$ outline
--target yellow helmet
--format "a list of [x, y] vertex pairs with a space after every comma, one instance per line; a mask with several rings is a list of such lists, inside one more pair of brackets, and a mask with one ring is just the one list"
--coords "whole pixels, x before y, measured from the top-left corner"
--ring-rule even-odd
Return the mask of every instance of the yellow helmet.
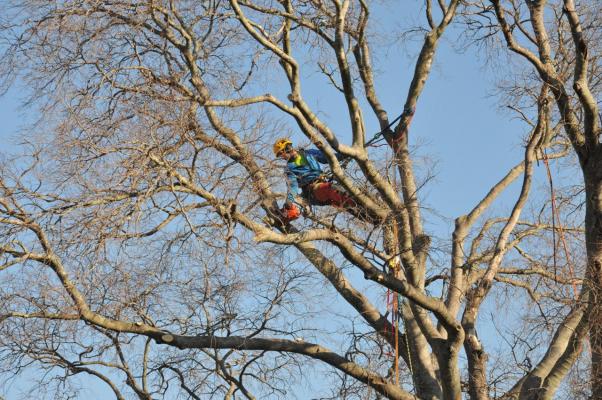
[[278, 156], [281, 152], [287, 148], [287, 146], [292, 146], [292, 142], [290, 139], [286, 138], [281, 138], [277, 140], [276, 141], [273, 146], [273, 151], [275, 156]]

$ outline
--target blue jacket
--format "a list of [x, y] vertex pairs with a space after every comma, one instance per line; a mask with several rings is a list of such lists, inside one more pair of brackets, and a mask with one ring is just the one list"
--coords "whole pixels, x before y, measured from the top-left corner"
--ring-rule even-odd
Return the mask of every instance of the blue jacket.
[[[288, 162], [287, 165], [286, 174], [288, 186], [287, 199], [288, 202], [294, 202], [294, 198], [301, 193], [301, 187], [306, 185], [316, 180], [323, 172], [320, 164], [328, 164], [328, 161], [323, 152], [316, 149], [311, 149], [307, 150], [299, 150], [298, 155], [295, 159]], [[343, 158], [343, 156], [338, 154], [336, 155], [339, 160]]]

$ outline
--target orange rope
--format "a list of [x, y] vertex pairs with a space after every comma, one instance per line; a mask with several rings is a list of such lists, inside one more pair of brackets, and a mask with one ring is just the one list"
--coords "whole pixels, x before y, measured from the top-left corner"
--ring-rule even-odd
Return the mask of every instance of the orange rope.
[[[395, 356], [394, 360], [395, 378], [395, 382], [398, 387], [399, 383], [399, 314], [399, 296], [397, 293], [393, 293], [394, 299], [393, 298], [394, 313], [391, 314], [394, 319], [395, 335]], [[394, 263], [391, 267], [393, 268], [393, 274], [396, 279], [399, 278], [399, 274], [401, 266], [399, 265], [399, 261], [396, 255], [394, 259]], [[396, 243], [398, 239], [398, 230], [397, 221], [393, 219], [393, 231], [395, 238]], [[395, 187], [397, 187], [397, 178], [396, 169], [394, 169], [394, 177]]]
[[[399, 328], [398, 307], [399, 305], [398, 300], [398, 296], [393, 292], [387, 289], [387, 310], [390, 310], [391, 316], [391, 325], [394, 332], [390, 332], [394, 337], [394, 353], [385, 353], [389, 356], [394, 356], [394, 369], [395, 375], [394, 380], [397, 386], [399, 383], [399, 361], [398, 363], [399, 355]], [[388, 334], [388, 330], [386, 330], [384, 334]]]
[[[394, 360], [395, 374], [395, 381], [396, 385], [399, 385], [399, 330], [399, 326], [398, 309], [399, 311], [398, 297], [396, 293], [394, 293], [393, 306], [396, 312], [392, 314], [394, 319], [395, 335], [395, 356]], [[397, 279], [397, 272], [395, 272], [395, 276]]]
[[[567, 243], [564, 235], [564, 231], [560, 219], [560, 215], [556, 206], [555, 193], [551, 171], [545, 150], [542, 151], [543, 156], [543, 160], [546, 167], [547, 174], [550, 185], [553, 229], [553, 234], [554, 235], [557, 228], [563, 248], [567, 262], [567, 265], [569, 269], [569, 278], [571, 279], [574, 298], [576, 300], [578, 296], [578, 289], [574, 277], [575, 276], [573, 264], [571, 261]], [[555, 274], [556, 272], [556, 238], [553, 236], [554, 245], [554, 262]], [[555, 220], [558, 220], [558, 227], [555, 226]]]
[[[570, 258], [570, 254], [566, 240], [564, 235], [564, 231], [561, 223], [560, 216], [555, 200], [555, 194], [552, 177], [547, 155], [544, 148], [542, 151], [544, 164], [545, 164], [550, 185], [551, 197], [553, 228], [553, 234], [556, 229], [554, 221], [557, 219], [559, 224], [558, 230], [567, 262], [569, 273], [569, 277], [571, 280], [574, 300], [577, 301], [578, 297], [578, 289], [575, 280], [575, 274], [573, 264]], [[553, 235], [554, 245], [554, 262], [555, 274], [556, 272], [556, 241]], [[585, 341], [587, 350], [591, 355], [591, 345], [589, 341]]]

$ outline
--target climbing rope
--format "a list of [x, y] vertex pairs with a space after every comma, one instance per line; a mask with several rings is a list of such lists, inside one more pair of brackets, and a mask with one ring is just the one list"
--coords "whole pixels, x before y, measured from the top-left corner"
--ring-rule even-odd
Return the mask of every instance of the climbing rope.
[[410, 348], [409, 337], [407, 329], [408, 325], [406, 320], [403, 314], [403, 311], [400, 311], [400, 315], [403, 321], [404, 326], [406, 331], [406, 349], [408, 361], [408, 365], [412, 381], [413, 382], [415, 387], [415, 381], [413, 369], [413, 365], [411, 353]]
[[[545, 149], [542, 149], [542, 157], [547, 173], [550, 189], [552, 212], [552, 222], [553, 244], [554, 275], [556, 281], [557, 264], [556, 247], [557, 245], [555, 237], [556, 225], [556, 218], [559, 224], [558, 230], [567, 262], [567, 264], [569, 271], [569, 279], [571, 280], [574, 300], [577, 301], [578, 297], [578, 289], [575, 280], [575, 274], [573, 264], [570, 258], [570, 254], [566, 240], [564, 235], [564, 231], [560, 219], [560, 215], [555, 203], [555, 193], [551, 171], [548, 158]], [[585, 344], [588, 352], [591, 356], [592, 351], [590, 342], [586, 340]]]
[[[399, 343], [398, 339], [399, 329], [399, 320], [401, 319], [406, 332], [406, 337], [405, 341], [406, 345], [407, 362], [412, 380], [415, 384], [412, 359], [410, 348], [408, 331], [407, 330], [408, 325], [403, 313], [399, 293], [396, 293], [396, 307], [397, 313], [396, 317], [395, 356], [396, 376], [397, 380], [396, 383], [398, 384], [399, 371], [398, 367], [399, 363]], [[401, 263], [397, 256], [393, 259], [394, 263], [393, 271], [395, 279], [400, 279]], [[396, 221], [394, 221], [393, 226], [394, 234], [397, 239], [398, 236], [398, 226]], [[395, 182], [397, 182], [396, 177], [395, 178]]]
[[[394, 381], [396, 385], [399, 385], [399, 364], [400, 346], [399, 339], [400, 321], [402, 322], [406, 330], [406, 342], [407, 362], [412, 379], [414, 382], [414, 377], [412, 361], [409, 340], [407, 333], [407, 322], [403, 314], [401, 296], [387, 288], [387, 311], [390, 312], [391, 318], [391, 325], [394, 330], [391, 334], [394, 338], [393, 353], [389, 352], [385, 354], [393, 358]], [[401, 266], [397, 257], [389, 260], [389, 268], [396, 280], [400, 278]], [[389, 334], [386, 330], [384, 334]]]
[[[396, 385], [399, 385], [399, 339], [400, 321], [403, 322], [406, 332], [406, 338], [405, 340], [407, 356], [407, 362], [412, 380], [415, 386], [413, 366], [407, 329], [408, 325], [403, 313], [402, 307], [402, 303], [400, 294], [387, 289], [387, 311], [390, 310], [391, 318], [391, 326], [395, 331], [391, 333], [395, 340], [393, 344], [394, 350], [394, 354], [388, 353], [389, 356], [393, 356], [393, 360], [394, 380]], [[387, 266], [395, 279], [401, 279], [401, 261], [397, 255], [387, 261]], [[393, 167], [393, 187], [398, 191], [397, 176], [397, 169]], [[397, 239], [399, 236], [397, 221], [393, 219], [393, 236]]]
[[[392, 379], [396, 385], [399, 385], [399, 332], [399, 295], [387, 288], [387, 310], [391, 316], [390, 323], [392, 328], [391, 335], [394, 338], [393, 343], [393, 352], [387, 352], [386, 355], [394, 358], [393, 366], [394, 376]], [[388, 331], [385, 332], [388, 336]]]
[[[564, 230], [560, 221], [560, 217], [558, 209], [556, 205], [555, 197], [555, 193], [551, 171], [546, 151], [543, 148], [542, 153], [542, 157], [547, 173], [550, 189], [552, 213], [552, 225], [553, 247], [554, 276], [557, 277], [557, 251], [556, 230], [558, 230], [560, 240], [562, 244], [569, 270], [569, 275], [572, 285], [574, 298], [577, 299], [578, 295], [578, 289], [574, 278], [575, 274], [573, 264], [570, 257], [570, 252], [564, 234]], [[558, 220], [558, 226], [556, 226], [556, 220]]]

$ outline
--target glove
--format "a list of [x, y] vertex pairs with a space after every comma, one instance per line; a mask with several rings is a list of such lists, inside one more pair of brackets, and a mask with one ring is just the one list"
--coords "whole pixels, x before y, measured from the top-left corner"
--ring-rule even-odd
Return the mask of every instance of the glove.
[[286, 202], [283, 207], [280, 211], [285, 222], [289, 222], [298, 218], [301, 214], [300, 210], [299, 209], [295, 204], [288, 202]]

